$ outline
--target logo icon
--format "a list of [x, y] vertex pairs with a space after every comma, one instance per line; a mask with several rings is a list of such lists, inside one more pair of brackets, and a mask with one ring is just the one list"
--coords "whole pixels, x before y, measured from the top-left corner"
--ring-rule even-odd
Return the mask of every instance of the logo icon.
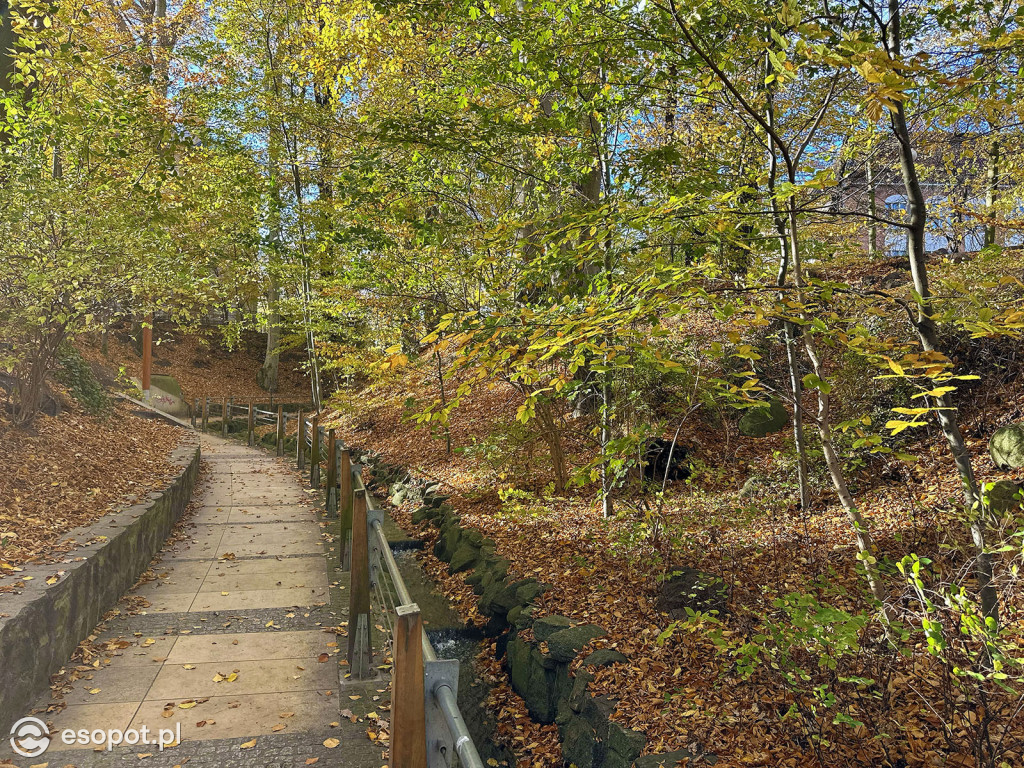
[[44, 753], [50, 744], [51, 738], [45, 723], [35, 717], [25, 717], [15, 722], [11, 730], [10, 741], [13, 751], [24, 757], [36, 757]]

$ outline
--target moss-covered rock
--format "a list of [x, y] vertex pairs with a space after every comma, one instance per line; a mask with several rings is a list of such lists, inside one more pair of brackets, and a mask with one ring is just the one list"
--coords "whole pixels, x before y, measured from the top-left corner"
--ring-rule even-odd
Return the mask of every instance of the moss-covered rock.
[[474, 566], [478, 560], [480, 555], [480, 551], [478, 547], [472, 545], [464, 538], [452, 556], [449, 566], [448, 571], [452, 574], [468, 570]]
[[646, 745], [646, 738], [644, 734], [624, 727], [614, 722], [610, 722], [606, 744], [608, 752], [615, 752], [629, 762], [639, 757]]
[[539, 642], [546, 641], [553, 633], [571, 627], [571, 621], [567, 617], [558, 615], [551, 615], [542, 617], [534, 621], [533, 628], [535, 638]]
[[506, 664], [513, 689], [522, 697], [532, 717], [540, 723], [547, 724], [554, 722], [556, 702], [552, 694], [555, 684], [555, 675], [553, 671], [545, 668], [542, 654], [530, 643], [517, 636], [508, 642], [506, 654]]
[[593, 674], [585, 670], [580, 670], [575, 675], [572, 688], [568, 697], [568, 705], [573, 712], [577, 713], [581, 712], [586, 700], [589, 696], [588, 691], [588, 687], [594, 678]]
[[583, 668], [608, 666], [617, 663], [623, 663], [628, 661], [627, 657], [614, 649], [604, 648], [595, 651], [590, 654], [583, 660], [582, 664]]
[[989, 440], [989, 453], [996, 466], [1001, 469], [1013, 469], [1024, 467], [1024, 424], [1016, 424], [997, 429]]
[[986, 485], [984, 495], [986, 506], [992, 514], [1001, 515], [1019, 509], [1022, 503], [1022, 489], [1020, 485], [1009, 480], [1000, 480]]
[[740, 434], [750, 437], [764, 437], [772, 433], [782, 430], [787, 424], [789, 420], [789, 414], [782, 402], [777, 398], [772, 398], [767, 406], [762, 406], [748, 409], [739, 421], [738, 427]]
[[594, 730], [586, 720], [580, 717], [572, 716], [560, 728], [564, 764], [578, 768], [599, 768], [603, 762], [603, 745]]
[[547, 644], [551, 657], [557, 661], [568, 662], [575, 658], [588, 642], [607, 633], [604, 629], [594, 624], [587, 624], [556, 631], [547, 638]]

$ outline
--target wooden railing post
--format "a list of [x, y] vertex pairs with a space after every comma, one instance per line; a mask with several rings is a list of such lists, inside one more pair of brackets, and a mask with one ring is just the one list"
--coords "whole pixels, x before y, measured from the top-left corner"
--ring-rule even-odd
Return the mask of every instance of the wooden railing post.
[[255, 444], [255, 433], [254, 435], [255, 422], [254, 405], [251, 399], [248, 404], [247, 425], [247, 443], [252, 448]]
[[365, 679], [371, 677], [372, 661], [369, 572], [369, 552], [366, 492], [361, 488], [354, 493], [353, 513], [352, 566], [350, 576], [350, 603], [348, 617], [348, 629], [349, 641], [348, 658], [350, 674], [353, 679]]
[[391, 718], [391, 742], [390, 765], [394, 768], [427, 768], [423, 645], [422, 640], [422, 621], [419, 606], [414, 604], [397, 606], [393, 643], [394, 667]]
[[311, 421], [311, 445], [310, 468], [310, 487], [317, 490], [320, 486], [320, 441], [318, 419], [318, 415], [314, 414]]
[[351, 456], [349, 448], [343, 448], [340, 453], [338, 512], [340, 523], [340, 532], [339, 539], [342, 571], [349, 571], [351, 567], [352, 523], [353, 498]]
[[197, 419], [199, 408], [199, 402], [198, 398], [194, 398], [191, 416], [191, 424], [193, 428], [196, 428], [197, 423]]
[[205, 434], [208, 428], [209, 414], [209, 397], [204, 397], [203, 411], [202, 416], [202, 430]]
[[277, 456], [283, 456], [284, 429], [283, 406], [279, 405], [278, 407], [277, 424], [277, 430], [276, 453]]
[[301, 408], [298, 412], [297, 435], [297, 442], [296, 453], [297, 469], [301, 472], [305, 466], [305, 442], [306, 438], [305, 421], [303, 410]]
[[222, 402], [221, 435], [226, 438], [228, 434], [228, 422], [230, 418], [230, 413], [228, 403], [228, 398], [224, 397]]
[[329, 517], [338, 513], [338, 501], [336, 447], [335, 431], [333, 428], [328, 430], [327, 445], [327, 455], [326, 502], [326, 511]]

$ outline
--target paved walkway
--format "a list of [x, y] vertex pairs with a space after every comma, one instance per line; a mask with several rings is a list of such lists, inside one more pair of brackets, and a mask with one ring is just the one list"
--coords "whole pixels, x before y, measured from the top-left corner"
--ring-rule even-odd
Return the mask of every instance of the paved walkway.
[[[151, 567], [155, 577], [126, 595], [127, 605], [149, 604], [111, 618], [93, 645], [100, 653], [91, 666], [76, 667], [72, 674], [80, 678], [66, 687], [62, 712], [38, 715], [50, 724], [54, 740], [45, 754], [33, 759], [14, 757], [5, 743], [0, 759], [13, 757], [15, 765], [103, 766], [124, 764], [209, 766], [384, 765], [383, 748], [369, 739], [366, 731], [379, 731], [373, 715], [388, 718], [386, 683], [351, 684], [344, 680], [344, 640], [331, 628], [345, 624], [347, 574], [336, 571], [334, 537], [318, 510], [319, 495], [307, 490], [292, 463], [220, 438], [203, 436], [204, 484], [193, 499], [199, 503], [179, 540], [165, 547]], [[158, 744], [118, 745], [109, 751], [94, 744], [64, 744], [60, 735], [67, 730], [141, 731], [145, 727], [153, 740], [163, 728], [180, 735], [181, 743], [161, 751]], [[53, 701], [47, 696], [36, 707], [46, 708]]]

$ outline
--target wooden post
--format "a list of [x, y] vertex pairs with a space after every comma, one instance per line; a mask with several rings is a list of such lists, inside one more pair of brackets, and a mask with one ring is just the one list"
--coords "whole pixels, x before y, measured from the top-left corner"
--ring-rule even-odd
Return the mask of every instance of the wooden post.
[[277, 419], [277, 431], [276, 454], [278, 456], [283, 456], [284, 429], [283, 406], [279, 405]]
[[222, 403], [221, 436], [226, 438], [228, 434], [228, 422], [230, 418], [230, 414], [228, 402], [228, 398], [224, 396]]
[[393, 646], [394, 662], [393, 690], [391, 716], [391, 742], [390, 765], [396, 768], [427, 768], [426, 741], [424, 667], [422, 636], [422, 621], [419, 606], [414, 604], [396, 606]]
[[305, 466], [305, 439], [306, 441], [305, 418], [301, 408], [298, 412], [296, 460], [297, 462], [297, 469], [301, 472]]
[[151, 394], [151, 375], [153, 358], [152, 351], [152, 343], [154, 316], [151, 312], [145, 320], [143, 324], [142, 337], [142, 348], [143, 356], [141, 381], [143, 394], [143, 401], [147, 403], [150, 402]]
[[335, 431], [333, 428], [328, 430], [327, 447], [327, 456], [326, 509], [328, 516], [336, 515], [338, 511], [338, 492]]
[[340, 451], [340, 462], [339, 477], [340, 483], [338, 512], [340, 521], [340, 532], [339, 536], [341, 561], [342, 570], [349, 571], [351, 567], [352, 521], [353, 498], [352, 487], [351, 454], [349, 448], [345, 448]]
[[368, 537], [367, 520], [366, 491], [361, 489], [355, 492], [353, 506], [353, 524], [352, 565], [350, 577], [350, 598], [348, 631], [349, 635], [348, 659], [350, 674], [353, 679], [365, 679], [371, 676], [372, 662]]
[[314, 414], [311, 421], [312, 438], [310, 462], [310, 487], [317, 490], [320, 486], [320, 442], [318, 420], [318, 415]]
[[254, 426], [255, 428], [254, 415], [254, 406], [251, 399], [248, 404], [247, 425], [247, 442], [250, 447], [253, 447], [255, 443]]
[[209, 410], [209, 398], [205, 396], [204, 401], [202, 419], [202, 431], [206, 432], [208, 428]]
[[196, 428], [197, 422], [197, 418], [199, 407], [199, 402], [198, 398], [194, 398], [191, 416], [191, 424], [193, 428]]

